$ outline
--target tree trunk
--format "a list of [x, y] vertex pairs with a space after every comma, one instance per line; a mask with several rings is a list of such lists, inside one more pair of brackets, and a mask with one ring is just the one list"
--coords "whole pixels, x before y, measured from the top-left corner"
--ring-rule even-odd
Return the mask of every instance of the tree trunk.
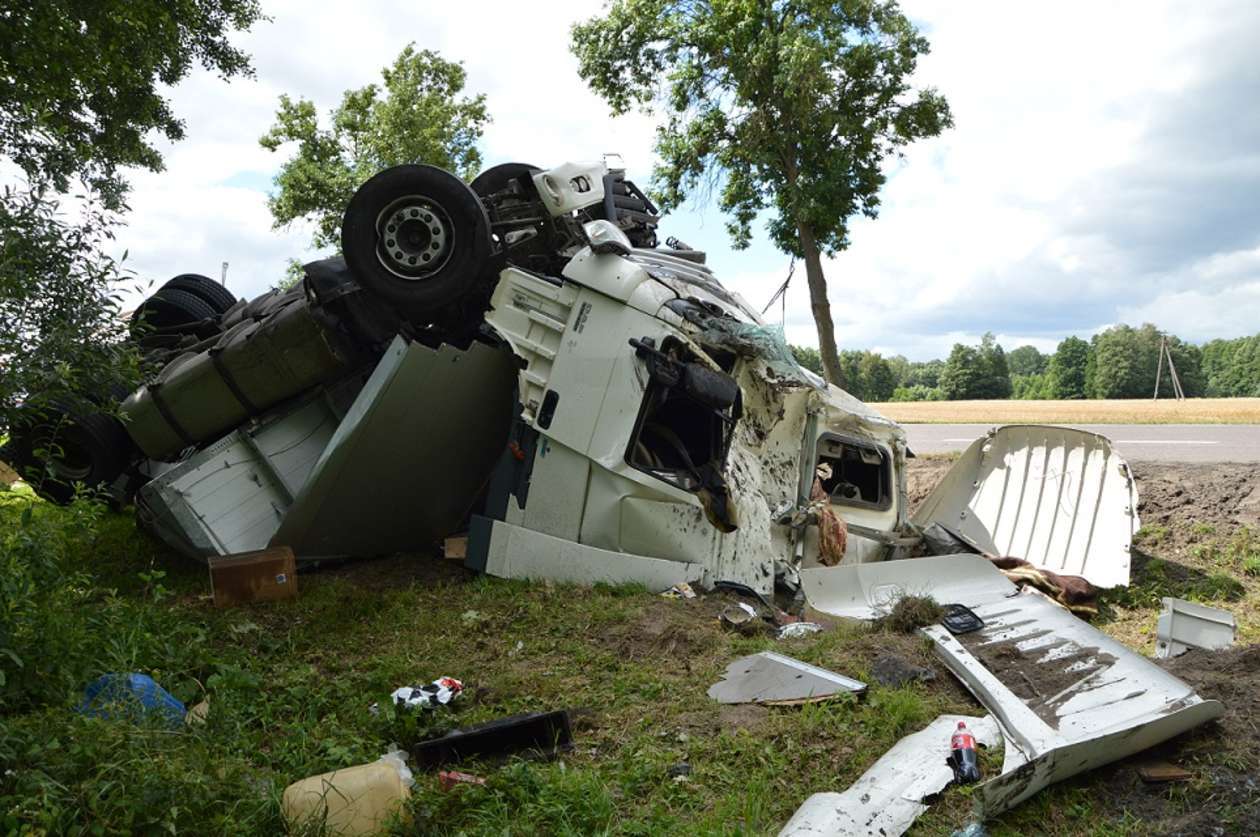
[[841, 387], [845, 386], [836, 344], [825, 278], [821, 263], [821, 255], [810, 225], [799, 223], [798, 228], [799, 238], [804, 257], [812, 311], [819, 339], [819, 350], [826, 380]]

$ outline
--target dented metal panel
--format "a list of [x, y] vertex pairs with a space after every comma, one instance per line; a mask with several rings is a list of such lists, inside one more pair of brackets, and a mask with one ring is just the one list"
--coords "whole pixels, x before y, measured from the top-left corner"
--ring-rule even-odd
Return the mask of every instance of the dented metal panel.
[[326, 398], [315, 397], [256, 424], [246, 424], [150, 481], [141, 489], [142, 519], [157, 528], [164, 538], [185, 553], [198, 558], [264, 549], [278, 528], [293, 499], [331, 439], [340, 419]]
[[351, 407], [297, 495], [269, 545], [289, 545], [299, 557], [368, 556], [415, 550], [454, 532], [461, 525], [485, 483], [494, 462], [506, 446], [512, 416], [515, 364], [509, 352], [476, 341], [465, 352], [448, 345], [435, 349], [396, 337]]
[[923, 527], [937, 521], [987, 553], [1021, 558], [1041, 568], [1068, 575], [1079, 575], [1103, 589], [1129, 583], [1131, 540], [1138, 527], [1137, 493], [1130, 469], [1105, 437], [1071, 428], [1031, 425], [1001, 427], [973, 443], [914, 515], [913, 522]]
[[834, 837], [838, 835], [870, 835], [874, 837], [894, 837], [905, 832], [929, 806], [925, 800], [943, 790], [954, 778], [952, 769], [947, 762], [950, 738], [959, 721], [965, 722], [978, 744], [994, 748], [1003, 738], [992, 716], [981, 717], [941, 715], [922, 730], [902, 738], [844, 792], [815, 793], [806, 800], [780, 832], [780, 837]]

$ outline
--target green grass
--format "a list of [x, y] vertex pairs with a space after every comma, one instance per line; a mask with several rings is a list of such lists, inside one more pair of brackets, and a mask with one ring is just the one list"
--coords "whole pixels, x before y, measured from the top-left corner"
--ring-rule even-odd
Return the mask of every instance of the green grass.
[[[705, 695], [734, 657], [771, 648], [864, 680], [878, 654], [893, 651], [922, 666], [933, 658], [921, 637], [843, 628], [784, 643], [723, 632], [712, 601], [666, 600], [635, 587], [583, 589], [483, 578], [423, 555], [375, 561], [300, 576], [297, 600], [225, 610], [211, 607], [206, 569], [171, 554], [135, 528], [131, 515], [49, 507], [22, 494], [0, 492], [0, 539], [11, 580], [25, 574], [32, 584], [8, 583], [3, 604], [28, 624], [0, 637], [23, 663], [0, 656], [6, 683], [0, 702], [0, 824], [5, 831], [108, 834], [170, 832], [255, 834], [283, 831], [278, 795], [295, 779], [376, 759], [394, 742], [404, 748], [449, 729], [525, 711], [574, 709], [576, 747], [556, 761], [471, 762], [460, 769], [487, 777], [488, 785], [441, 792], [434, 776], [420, 772], [402, 832], [424, 834], [774, 834], [808, 795], [847, 787], [897, 740], [943, 713], [984, 714], [951, 678], [894, 689], [872, 684], [867, 695], [796, 707], [725, 709]], [[75, 710], [84, 684], [107, 671], [145, 671], [189, 705], [208, 697], [211, 709], [205, 726], [176, 730], [80, 716]], [[990, 833], [1125, 834], [1144, 832], [1131, 814], [1099, 804], [1095, 775], [1052, 788], [989, 826]], [[448, 709], [403, 714], [387, 704], [391, 689], [445, 675], [465, 680], [466, 693]], [[950, 788], [917, 823], [912, 834], [946, 834], [970, 821], [969, 789]], [[1167, 568], [1152, 558], [1122, 608], [1156, 608], [1160, 594], [1188, 592]], [[1257, 555], [1250, 534], [1221, 542], [1221, 558], [1241, 573]], [[670, 768], [685, 761], [692, 769], [685, 782], [670, 778]], [[1222, 592], [1197, 579], [1206, 601]], [[985, 764], [994, 772], [1001, 757], [985, 753]]]

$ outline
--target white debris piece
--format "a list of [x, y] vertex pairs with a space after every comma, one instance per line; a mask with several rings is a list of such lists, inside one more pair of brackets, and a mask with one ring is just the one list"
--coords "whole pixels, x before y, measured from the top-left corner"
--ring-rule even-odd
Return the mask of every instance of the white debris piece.
[[929, 806], [924, 799], [943, 790], [955, 777], [947, 761], [950, 751], [950, 738], [959, 721], [964, 721], [978, 743], [988, 747], [996, 747], [1003, 739], [993, 716], [977, 717], [942, 715], [922, 730], [902, 738], [851, 786], [842, 793], [827, 792], [814, 794], [806, 800], [780, 832], [780, 837], [831, 837], [835, 835], [875, 835], [889, 837], [902, 834]]
[[1233, 615], [1227, 611], [1171, 597], [1164, 597], [1162, 601], [1164, 608], [1157, 620], [1156, 658], [1175, 657], [1192, 648], [1216, 650], [1228, 647], [1234, 642], [1236, 633], [1236, 621]]
[[795, 622], [786, 624], [780, 627], [777, 634], [777, 638], [781, 640], [786, 639], [793, 639], [803, 637], [823, 631], [823, 626], [819, 624], [811, 622]]
[[405, 686], [397, 689], [390, 695], [394, 705], [410, 709], [417, 708], [431, 708], [449, 703], [459, 696], [464, 688], [462, 682], [452, 677], [442, 677], [429, 684], [422, 686]]
[[774, 652], [762, 652], [735, 660], [728, 666], [722, 680], [710, 687], [708, 696], [722, 703], [796, 704], [823, 700], [841, 692], [859, 693], [867, 689], [864, 683]]

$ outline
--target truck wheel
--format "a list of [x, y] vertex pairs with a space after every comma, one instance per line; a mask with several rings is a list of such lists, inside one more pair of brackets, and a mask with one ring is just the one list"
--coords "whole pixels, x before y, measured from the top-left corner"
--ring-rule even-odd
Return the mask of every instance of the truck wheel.
[[[76, 482], [91, 488], [111, 483], [125, 471], [132, 459], [133, 445], [122, 424], [116, 417], [100, 413], [71, 418], [53, 405], [24, 426], [16, 427], [5, 455], [13, 457], [8, 463], [45, 499], [58, 504], [67, 504], [73, 499]], [[47, 453], [47, 462], [40, 456], [41, 452]]]
[[150, 329], [161, 329], [184, 325], [218, 317], [218, 312], [207, 302], [198, 296], [183, 290], [164, 286], [152, 296], [133, 314], [131, 322], [133, 337], [142, 336], [136, 333], [138, 326], [142, 323]]
[[362, 185], [349, 202], [342, 223], [342, 249], [347, 263], [357, 280], [366, 290], [406, 309], [411, 316], [434, 317], [477, 286], [477, 280], [487, 267], [491, 244], [488, 219], [477, 195], [463, 181], [443, 170], [429, 165], [401, 165], [382, 171]]
[[167, 282], [163, 287], [189, 293], [205, 302], [213, 308], [216, 314], [221, 315], [231, 308], [237, 301], [236, 297], [222, 285], [210, 278], [203, 275], [189, 273], [178, 275]]

